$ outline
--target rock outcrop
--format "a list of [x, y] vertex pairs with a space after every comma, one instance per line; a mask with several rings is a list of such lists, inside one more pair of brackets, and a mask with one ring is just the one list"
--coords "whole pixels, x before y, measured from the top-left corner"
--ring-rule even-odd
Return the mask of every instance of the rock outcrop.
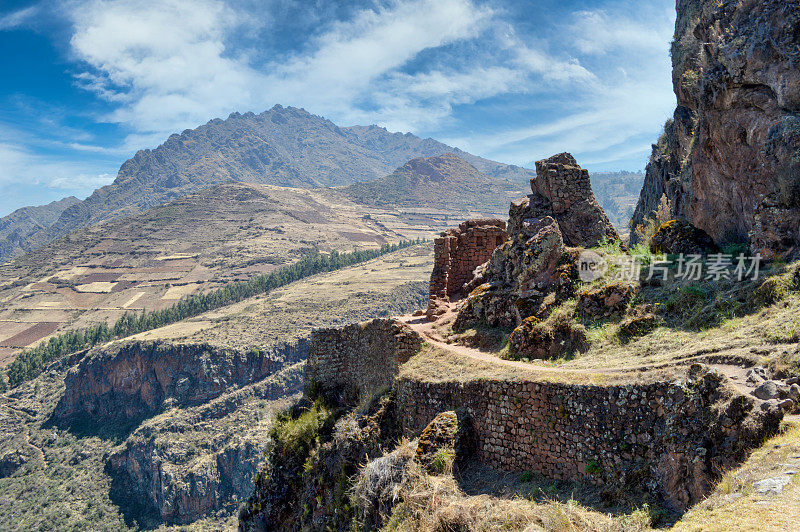
[[484, 283], [472, 291], [459, 311], [455, 324], [456, 329], [482, 323], [494, 327], [514, 328], [528, 316], [545, 317], [548, 304], [556, 301], [545, 302], [546, 296], [553, 293], [557, 299], [572, 293], [577, 276], [574, 259], [566, 250], [559, 224], [551, 217], [521, 219], [525, 212], [517, 205], [512, 205], [509, 227], [509, 239], [495, 251], [484, 273]]
[[88, 354], [65, 378], [66, 391], [52, 415], [59, 421], [82, 419], [97, 423], [135, 421], [157, 412], [167, 400], [186, 406], [197, 405], [217, 397], [233, 388], [256, 382], [276, 372], [288, 364], [302, 360], [308, 351], [306, 341], [265, 352], [254, 349], [246, 352], [216, 348], [208, 345], [171, 344], [160, 342], [132, 342], [99, 348]]
[[496, 249], [481, 276], [482, 284], [471, 291], [454, 324], [457, 329], [481, 323], [494, 327], [514, 328], [527, 318], [533, 316], [543, 320], [555, 303], [573, 295], [577, 277], [575, 265], [579, 251], [566, 246], [592, 247], [604, 240], [613, 241], [620, 238], [595, 200], [587, 171], [581, 169], [571, 155], [563, 153], [537, 163], [537, 178], [531, 180], [532, 194], [520, 202], [512, 203], [509, 214], [508, 240]]
[[267, 426], [273, 410], [288, 397], [296, 397], [303, 385], [303, 366], [299, 363], [290, 366], [274, 375], [254, 384], [243, 387], [196, 407], [175, 409], [146, 421], [134, 431], [124, 444], [109, 456], [105, 470], [111, 477], [111, 498], [124, 509], [126, 517], [147, 528], [165, 524], [189, 524], [216, 512], [232, 513], [249, 495], [269, 437]]
[[594, 247], [604, 239], [612, 242], [619, 239], [618, 234], [597, 202], [592, 191], [589, 174], [587, 170], [581, 168], [570, 154], [562, 153], [548, 159], [536, 162], [537, 177], [531, 180], [532, 194], [523, 203], [522, 207], [526, 211], [522, 219], [537, 218], [552, 216], [558, 223], [566, 245], [576, 247]]
[[463, 222], [456, 228], [447, 230], [434, 240], [434, 265], [430, 282], [430, 300], [428, 310], [429, 319], [434, 317], [438, 301], [448, 301], [453, 297], [462, 295], [465, 285], [474, 279], [477, 268], [486, 263], [491, 257], [495, 249], [507, 240], [506, 222], [493, 219], [477, 219]]
[[649, 246], [652, 253], [683, 255], [704, 254], [719, 251], [719, 249], [709, 235], [688, 223], [676, 220], [672, 220], [662, 224], [652, 237]]
[[796, 0], [770, 0], [739, 2], [719, 2], [715, 0], [678, 0], [675, 38], [672, 46], [673, 84], [678, 101], [678, 107], [661, 140], [655, 145], [633, 224], [639, 227], [655, 209], [662, 195], [666, 195], [674, 215], [707, 232], [718, 243], [749, 242], [753, 250], [767, 257], [796, 257], [800, 248], [800, 84], [800, 3]]

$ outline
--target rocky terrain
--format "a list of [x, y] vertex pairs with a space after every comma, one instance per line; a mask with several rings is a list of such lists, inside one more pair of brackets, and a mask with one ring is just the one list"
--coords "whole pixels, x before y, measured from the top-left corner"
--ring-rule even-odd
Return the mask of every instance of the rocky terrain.
[[668, 201], [673, 217], [683, 218], [709, 234], [719, 244], [746, 242], [765, 256], [794, 258], [800, 236], [797, 232], [799, 207], [797, 189], [800, 172], [797, 157], [800, 141], [797, 115], [800, 110], [800, 81], [796, 67], [800, 46], [797, 28], [800, 21], [800, 10], [796, 1], [723, 2], [682, 0], [678, 2], [678, 16], [672, 49], [673, 83], [678, 102], [674, 117], [666, 126], [664, 135], [654, 147], [641, 196], [633, 221], [634, 226], [640, 226], [655, 211], [663, 195]]
[[[328, 265], [343, 251], [439, 233], [433, 242], [417, 243], [366, 262], [276, 284], [160, 327], [142, 327], [88, 349], [74, 349], [0, 393], [0, 529], [335, 530], [791, 530], [800, 516], [800, 267], [797, 257], [797, 69], [800, 8], [797, 2], [678, 0], [673, 79], [679, 106], [653, 150], [626, 245], [603, 206], [612, 201], [616, 213], [633, 177], [620, 175], [605, 190], [566, 152], [537, 162], [535, 172], [478, 158], [436, 142], [369, 127], [342, 128], [298, 109], [277, 107], [260, 115], [239, 113], [183, 133], [125, 163], [115, 183], [63, 211], [52, 225], [18, 232], [15, 242], [52, 242], [2, 267], [0, 349], [18, 349], [66, 327], [127, 309], [164, 308], [190, 294], [209, 294], [232, 281], [303, 264], [303, 255]], [[710, 254], [741, 252], [748, 246], [766, 259], [743, 274], [736, 263], [719, 265]], [[701, 276], [686, 276], [686, 262], [666, 263], [659, 254], [698, 253]], [[509, 198], [519, 183], [531, 186], [526, 198]]]
[[[654, 265], [655, 257], [625, 251], [592, 193], [587, 176], [567, 153], [537, 163], [538, 177], [531, 182], [532, 195], [512, 207], [503, 242], [478, 238], [479, 230], [506, 228], [496, 220], [470, 220], [436, 240], [430, 302], [443, 310], [316, 331], [312, 337], [306, 369], [304, 398], [277, 418], [254, 491], [239, 513], [240, 530], [410, 529], [427, 530], [635, 529], [667, 525], [686, 528], [704, 519], [704, 529], [726, 529], [724, 513], [711, 518], [692, 510], [715, 494], [726, 470], [762, 470], [732, 490], [753, 508], [779, 497], [795, 513], [800, 507], [796, 494], [783, 496], [786, 487], [795, 483], [797, 472], [787, 465], [779, 477], [769, 477], [754, 451], [768, 438], [797, 437], [796, 413], [800, 411], [800, 359], [796, 327], [786, 322], [800, 304], [800, 264], [769, 263], [756, 279], [684, 280], [673, 266], [655, 283], [646, 274], [619, 278], [618, 265], [629, 259]], [[590, 251], [609, 265], [590, 279], [579, 276], [579, 258]], [[492, 255], [467, 283], [457, 273], [474, 255]], [[453, 275], [462, 292], [440, 293]], [[766, 511], [764, 523], [783, 522]], [[570, 208], [582, 204], [579, 217]]]
[[37, 234], [51, 226], [66, 209], [79, 203], [77, 198], [71, 196], [61, 200], [52, 202], [46, 205], [35, 207], [25, 207], [17, 210], [6, 216], [0, 218], [0, 262], [4, 262], [10, 258], [24, 254], [41, 245], [30, 235]]

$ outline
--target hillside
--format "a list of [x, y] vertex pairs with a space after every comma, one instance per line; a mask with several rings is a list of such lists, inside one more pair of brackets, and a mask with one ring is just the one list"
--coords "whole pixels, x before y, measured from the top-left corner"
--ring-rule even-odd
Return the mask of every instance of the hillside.
[[258, 115], [233, 113], [225, 120], [215, 119], [200, 127], [170, 136], [163, 144], [152, 150], [141, 150], [122, 165], [114, 182], [97, 190], [84, 201], [70, 206], [52, 223], [43, 223], [42, 227], [22, 226], [16, 232], [15, 245], [0, 240], [0, 263], [75, 230], [113, 218], [134, 214], [216, 184], [233, 181], [306, 188], [344, 185], [383, 177], [413, 158], [456, 152], [486, 174], [525, 183], [531, 171], [479, 158], [431, 139], [422, 139], [410, 134], [393, 133], [376, 126], [339, 127], [330, 121], [297, 108], [276, 106]]
[[622, 232], [627, 232], [629, 223], [634, 212], [645, 175], [641, 172], [622, 172], [596, 172], [591, 174], [591, 182], [597, 201], [603, 208], [606, 214], [617, 229]]
[[26, 253], [39, 245], [38, 240], [31, 235], [40, 234], [58, 220], [63, 211], [79, 203], [77, 198], [71, 196], [61, 200], [52, 202], [47, 205], [21, 208], [4, 217], [0, 218], [0, 261]]
[[429, 219], [416, 225], [381, 218], [381, 212], [364, 208], [328, 189], [304, 190], [252, 184], [230, 183], [210, 188], [136, 215], [82, 229], [0, 267], [0, 365], [9, 362], [20, 349], [65, 328], [115, 320], [125, 312], [166, 308], [185, 296], [210, 290], [232, 280], [249, 278], [295, 261], [310, 250], [328, 251], [378, 247], [384, 243], [430, 235], [431, 226], [442, 222]]
[[461, 157], [450, 153], [431, 157], [413, 159], [387, 176], [373, 181], [353, 184], [341, 190], [355, 202], [374, 206], [425, 207], [458, 211], [468, 211], [481, 210], [501, 213], [505, 211], [510, 200], [524, 195], [524, 188], [517, 183], [486, 175]]
[[[0, 267], [0, 366], [10, 362], [19, 350], [64, 329], [118, 319], [124, 312], [167, 308], [184, 296], [213, 289], [231, 280], [245, 279], [296, 260], [309, 250], [329, 251], [378, 246], [404, 239], [430, 238], [467, 212], [480, 216], [503, 216], [510, 199], [522, 194], [506, 190], [516, 188], [504, 180], [488, 177], [454, 154], [429, 160], [438, 161], [433, 187], [433, 175], [414, 174], [416, 181], [405, 179], [404, 168], [419, 168], [418, 162], [410, 163], [392, 175], [363, 185], [370, 193], [358, 196], [348, 188], [301, 189], [235, 182], [216, 185], [138, 214], [80, 229]], [[382, 201], [374, 201], [373, 195], [381, 195]]]
[[[192, 530], [227, 530], [235, 525], [237, 505], [251, 492], [253, 476], [263, 455], [273, 417], [300, 396], [308, 334], [316, 327], [411, 311], [424, 303], [432, 257], [430, 245], [418, 245], [350, 268], [311, 277], [274, 291], [122, 342], [96, 348], [84, 357], [53, 364], [47, 372], [6, 394], [0, 394], [0, 530], [36, 530], [57, 522], [59, 528], [103, 530], [186, 530], [180, 524], [188, 524]], [[75, 411], [96, 401], [106, 405], [100, 418], [76, 419]], [[126, 392], [106, 394], [108, 382], [127, 382]], [[121, 412], [139, 407], [141, 416], [130, 420]], [[156, 409], [146, 409], [140, 398], [148, 398]], [[97, 370], [89, 380], [83, 381], [90, 369]], [[142, 371], [129, 372], [131, 361]], [[240, 374], [235, 382], [230, 379], [231, 372]]]
[[[787, 515], [798, 515], [797, 415], [800, 411], [800, 356], [797, 321], [792, 319], [800, 305], [800, 263], [771, 262], [751, 276], [722, 275], [688, 280], [678, 263], [664, 264], [663, 276], [649, 277], [644, 267], [657, 262], [649, 248], [623, 249], [595, 200], [587, 174], [568, 153], [537, 162], [537, 176], [526, 199], [513, 205], [500, 242], [500, 227], [470, 220], [436, 239], [428, 312], [314, 330], [309, 341], [303, 398], [274, 419], [266, 458], [254, 480], [255, 488], [239, 514], [240, 530], [645, 530], [670, 527], [693, 530], [726, 530], [758, 521], [763, 529], [786, 530]], [[459, 274], [487, 249], [494, 254], [472, 279]], [[643, 270], [625, 275], [626, 261], [638, 262]], [[590, 256], [597, 267], [582, 268]], [[458, 284], [438, 292], [442, 282]]]

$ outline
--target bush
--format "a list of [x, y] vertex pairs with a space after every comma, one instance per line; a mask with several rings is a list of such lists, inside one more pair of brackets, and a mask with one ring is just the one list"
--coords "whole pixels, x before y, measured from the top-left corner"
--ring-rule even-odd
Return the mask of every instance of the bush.
[[586, 472], [591, 475], [596, 476], [602, 474], [603, 470], [601, 464], [596, 460], [589, 460], [586, 467]]
[[774, 304], [788, 296], [788, 291], [786, 283], [782, 277], [778, 276], [766, 278], [757, 289], [753, 293], [750, 298], [751, 303], [759, 307], [768, 306]]
[[665, 303], [665, 307], [668, 313], [672, 315], [685, 315], [687, 310], [695, 310], [700, 306], [706, 303], [709, 296], [708, 291], [701, 287], [694, 285], [682, 287], [670, 295]]

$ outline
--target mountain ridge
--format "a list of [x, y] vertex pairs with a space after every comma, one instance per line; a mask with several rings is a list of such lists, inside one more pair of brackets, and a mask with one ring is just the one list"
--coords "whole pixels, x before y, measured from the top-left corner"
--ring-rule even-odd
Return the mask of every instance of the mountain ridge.
[[[156, 148], [141, 150], [122, 164], [114, 182], [96, 190], [86, 199], [65, 209], [56, 220], [46, 228], [28, 227], [18, 237], [24, 242], [29, 242], [28, 251], [77, 229], [112, 219], [137, 213], [212, 185], [230, 181], [242, 181], [296, 188], [312, 188], [344, 185], [383, 177], [411, 159], [451, 152], [460, 156], [488, 175], [501, 174], [507, 179], [527, 182], [533, 171], [484, 159], [429, 138], [423, 139], [412, 134], [394, 133], [376, 125], [340, 127], [331, 121], [301, 109], [277, 105], [259, 114], [234, 112], [226, 119], [216, 118], [196, 128], [173, 134]], [[6, 246], [0, 241], [0, 261], [6, 261], [20, 254], [19, 250], [2, 251]]]

